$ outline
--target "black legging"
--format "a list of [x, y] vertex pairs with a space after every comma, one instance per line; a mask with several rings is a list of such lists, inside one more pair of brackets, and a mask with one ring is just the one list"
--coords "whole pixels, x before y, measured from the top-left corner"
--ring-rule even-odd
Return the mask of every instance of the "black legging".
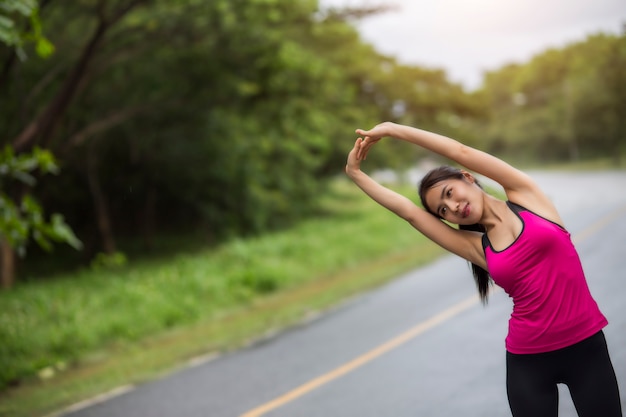
[[604, 332], [600, 332], [574, 345], [551, 352], [536, 354], [512, 354], [507, 351], [507, 393], [513, 417], [556, 417], [558, 413], [558, 382], [568, 385], [573, 402], [580, 417], [622, 417], [618, 386], [615, 374], [608, 352]]

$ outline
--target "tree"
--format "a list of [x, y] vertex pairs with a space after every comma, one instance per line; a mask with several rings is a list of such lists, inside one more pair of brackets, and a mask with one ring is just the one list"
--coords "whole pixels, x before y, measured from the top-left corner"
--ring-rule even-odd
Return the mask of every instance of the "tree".
[[622, 115], [625, 109], [624, 74], [621, 70], [626, 60], [624, 35], [618, 36], [598, 33], [560, 49], [551, 49], [538, 54], [526, 63], [507, 66], [486, 75], [483, 92], [489, 104], [491, 119], [487, 133], [493, 151], [514, 153], [517, 158], [528, 158], [534, 160], [574, 160], [611, 155], [617, 166], [623, 150], [625, 123]]
[[58, 125], [71, 102], [86, 74], [87, 69], [107, 32], [114, 25], [126, 14], [135, 7], [147, 0], [131, 0], [113, 5], [105, 0], [101, 0], [93, 7], [97, 17], [96, 24], [75, 63], [54, 96], [47, 104], [41, 113], [33, 118], [20, 132], [13, 140], [13, 147], [18, 151], [31, 147], [38, 143], [45, 147], [53, 136]]
[[626, 121], [624, 117], [626, 113], [626, 76], [622, 70], [626, 64], [626, 31], [619, 36], [599, 35], [591, 36], [580, 47], [587, 58], [587, 62], [579, 57], [575, 62], [577, 68], [573, 98], [573, 129], [579, 134], [579, 141], [588, 153], [594, 156], [603, 155], [610, 155], [615, 166], [619, 166], [621, 162], [620, 158], [625, 149], [626, 137]]
[[[16, 155], [12, 147], [7, 144], [0, 154], [0, 286], [5, 289], [11, 287], [15, 279], [15, 253], [23, 257], [29, 242], [32, 238], [39, 246], [46, 250], [52, 250], [52, 241], [65, 242], [78, 249], [82, 245], [59, 213], [52, 214], [50, 220], [46, 220], [41, 206], [29, 191], [36, 183], [35, 170], [40, 175], [58, 172], [58, 167], [52, 154], [36, 147], [32, 152]], [[1, 77], [3, 85], [16, 57], [23, 61], [27, 59], [25, 49], [28, 44], [34, 44], [37, 55], [42, 58], [47, 58], [53, 53], [54, 47], [43, 34], [37, 1], [32, 0], [4, 0], [0, 5], [0, 42], [11, 48], [6, 58]]]
[[[18, 62], [12, 67], [0, 106], [0, 129], [8, 133], [2, 139], [24, 152], [36, 145], [48, 149], [62, 162], [63, 175], [46, 177], [37, 197], [47, 211], [61, 212], [85, 244], [84, 257], [124, 250], [126, 241], [142, 234], [145, 243], [158, 233], [200, 231], [213, 242], [232, 235], [240, 236], [288, 226], [314, 212], [318, 196], [328, 180], [342, 170], [346, 151], [343, 139], [357, 125], [373, 123], [391, 115], [394, 104], [404, 100], [415, 114], [433, 114], [428, 123], [440, 124], [453, 119], [453, 113], [466, 114], [467, 100], [460, 89], [448, 84], [444, 72], [404, 69], [363, 42], [348, 21], [384, 10], [380, 8], [319, 10], [316, 2], [308, 0], [144, 0], [77, 0], [70, 2], [51, 2], [41, 15], [57, 51], [49, 60]], [[428, 91], [416, 91], [415, 84], [433, 84]], [[393, 82], [397, 74], [403, 81]]]

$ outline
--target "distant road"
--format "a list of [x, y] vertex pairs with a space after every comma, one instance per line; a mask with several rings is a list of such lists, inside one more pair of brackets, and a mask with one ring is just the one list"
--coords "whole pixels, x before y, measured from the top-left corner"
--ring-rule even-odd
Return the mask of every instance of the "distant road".
[[[477, 303], [473, 281], [466, 262], [449, 255], [426, 267], [405, 274], [389, 285], [356, 298], [315, 320], [256, 345], [180, 371], [161, 380], [143, 385], [103, 402], [64, 415], [75, 417], [370, 417], [459, 417], [500, 417], [510, 415], [506, 398], [504, 339], [512, 303], [501, 290], [492, 295], [486, 308]], [[605, 332], [622, 391], [622, 405], [626, 401], [626, 172], [576, 173], [553, 173], [531, 172], [557, 205], [581, 255], [592, 292], [610, 323]], [[560, 417], [576, 416], [567, 390], [561, 388]]]

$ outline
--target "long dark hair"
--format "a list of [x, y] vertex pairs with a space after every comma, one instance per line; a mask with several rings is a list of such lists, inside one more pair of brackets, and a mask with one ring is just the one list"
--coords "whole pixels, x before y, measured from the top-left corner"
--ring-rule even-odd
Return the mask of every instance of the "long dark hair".
[[[428, 207], [425, 199], [425, 195], [428, 190], [440, 182], [449, 179], [464, 179], [464, 174], [460, 169], [448, 166], [442, 166], [431, 170], [424, 176], [419, 185], [418, 190], [419, 196], [423, 206], [428, 212], [439, 218], [442, 217], [435, 213]], [[487, 303], [489, 288], [492, 282], [490, 275], [484, 268], [470, 262], [472, 271], [481, 300], [485, 304]], [[472, 225], [459, 225], [459, 229], [486, 233], [486, 228], [482, 225], [477, 223]], [[476, 179], [475, 183], [482, 188]]]

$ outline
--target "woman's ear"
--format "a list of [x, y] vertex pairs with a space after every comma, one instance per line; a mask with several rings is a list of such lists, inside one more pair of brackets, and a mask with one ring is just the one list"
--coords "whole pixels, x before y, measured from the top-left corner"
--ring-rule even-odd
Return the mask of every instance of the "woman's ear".
[[468, 182], [472, 184], [476, 182], [476, 181], [473, 175], [470, 173], [464, 170], [461, 170], [462, 173], [464, 177]]

